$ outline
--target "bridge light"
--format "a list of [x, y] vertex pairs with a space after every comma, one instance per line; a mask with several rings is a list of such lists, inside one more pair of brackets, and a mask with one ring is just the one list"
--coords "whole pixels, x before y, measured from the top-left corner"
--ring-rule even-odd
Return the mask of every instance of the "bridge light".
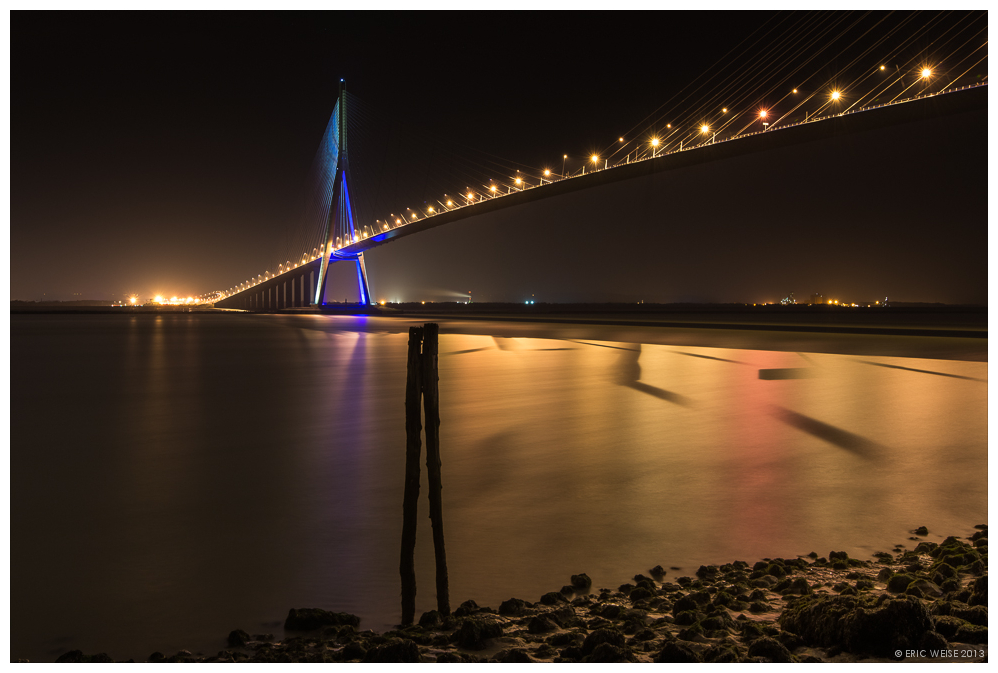
[[708, 125], [702, 125], [700, 130], [702, 134], [706, 134], [709, 132], [709, 128]]
[[597, 163], [599, 158], [598, 155], [595, 154], [591, 156], [591, 160], [593, 163]]
[[490, 187], [491, 191], [495, 192], [496, 191], [496, 187], [497, 186], [493, 185]]
[[929, 78], [931, 74], [932, 74], [930, 69], [926, 68], [922, 70], [921, 75], [923, 79], [925, 79]]
[[885, 66], [883, 65], [881, 65], [880, 68], [881, 71], [885, 70]]
[[429, 207], [429, 212], [434, 212], [434, 208], [433, 207]]
[[651, 144], [653, 147], [657, 147], [659, 144], [659, 140], [658, 138], [654, 138], [651, 140]]
[[544, 172], [545, 177], [550, 175], [550, 170], [546, 169]]
[[768, 114], [768, 111], [766, 110], [762, 110], [759, 115], [761, 119], [763, 119], [767, 118]]
[[797, 88], [793, 89], [792, 93], [796, 94], [799, 91], [796, 89]]
[[624, 142], [624, 138], [622, 137], [620, 137], [619, 140], [619, 142]]
[[396, 219], [396, 224], [401, 224], [401, 219], [396, 218], [398, 219]]
[[450, 200], [447, 201], [447, 207], [452, 206], [452, 201]]
[[831, 95], [832, 100], [838, 100], [840, 96], [840, 92], [836, 91], [833, 91]]
[[727, 112], [727, 108], [722, 108], [722, 113], [726, 113]]
[[667, 128], [671, 129], [671, 124], [667, 124]]

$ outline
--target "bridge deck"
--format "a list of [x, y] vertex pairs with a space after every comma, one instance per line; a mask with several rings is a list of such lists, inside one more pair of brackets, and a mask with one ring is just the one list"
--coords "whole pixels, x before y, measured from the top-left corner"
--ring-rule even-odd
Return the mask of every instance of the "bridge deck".
[[663, 172], [679, 170], [691, 166], [781, 147], [890, 126], [932, 117], [945, 116], [983, 107], [987, 105], [987, 86], [983, 85], [894, 104], [871, 108], [726, 139], [712, 144], [706, 143], [652, 158], [614, 166], [583, 175], [563, 179], [459, 207], [405, 224], [339, 249], [339, 253], [353, 255], [380, 246], [393, 240], [466, 218], [602, 185]]
[[[688, 167], [793, 145], [965, 112], [987, 108], [987, 85], [980, 85], [945, 93], [819, 119], [700, 145], [652, 158], [610, 167], [584, 175], [567, 178], [462, 206], [402, 225], [336, 250], [330, 262], [340, 261], [339, 256], [350, 257], [406, 236], [471, 217], [607, 184], [683, 169]], [[312, 277], [312, 293], [321, 260], [316, 259], [284, 273], [258, 282], [215, 303], [219, 307], [270, 309], [302, 305], [301, 288]], [[297, 284], [293, 299], [286, 288], [289, 281]], [[255, 297], [252, 301], [246, 298], [247, 293]]]

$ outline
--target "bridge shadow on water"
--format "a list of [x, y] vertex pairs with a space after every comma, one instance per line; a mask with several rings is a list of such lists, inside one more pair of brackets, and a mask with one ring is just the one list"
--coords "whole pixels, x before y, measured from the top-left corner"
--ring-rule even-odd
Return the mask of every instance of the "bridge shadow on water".
[[770, 409], [771, 416], [790, 426], [798, 429], [868, 460], [878, 460], [883, 454], [884, 447], [859, 435], [807, 416], [773, 404]]
[[695, 405], [692, 399], [677, 393], [641, 382], [641, 367], [639, 361], [641, 353], [641, 344], [635, 344], [636, 348], [621, 348], [623, 352], [617, 362], [617, 384], [628, 387], [643, 393], [674, 404], [689, 407]]
[[961, 379], [986, 383], [986, 379], [929, 370], [913, 368], [890, 364], [859, 360], [863, 364], [918, 373]]

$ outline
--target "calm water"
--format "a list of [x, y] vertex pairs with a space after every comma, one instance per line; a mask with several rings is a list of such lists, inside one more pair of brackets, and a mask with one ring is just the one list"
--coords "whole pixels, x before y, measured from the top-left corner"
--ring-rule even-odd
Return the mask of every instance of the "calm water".
[[[404, 379], [408, 320], [371, 318], [184, 314], [156, 316], [11, 316], [11, 656], [45, 662], [72, 648], [144, 660], [153, 650], [218, 652], [232, 628], [279, 635], [290, 607], [317, 607], [359, 614], [364, 628], [385, 629], [399, 619], [398, 561], [404, 457]], [[440, 384], [445, 526], [453, 608], [468, 597], [492, 606], [513, 595], [530, 600], [566, 584], [571, 573], [588, 572], [597, 586], [614, 587], [658, 563], [690, 575], [700, 564], [843, 550], [862, 557], [907, 539], [907, 531], [921, 524], [938, 534], [962, 533], [987, 516], [987, 362], [877, 356], [839, 336], [826, 348], [813, 339], [787, 351], [763, 350], [757, 333], [740, 349], [738, 334], [728, 333], [722, 348], [716, 332], [703, 339], [669, 330], [443, 322], [440, 343]], [[420, 611], [434, 608], [432, 544], [426, 511], [424, 470], [417, 559]], [[907, 341], [881, 342], [881, 352], [903, 352]]]

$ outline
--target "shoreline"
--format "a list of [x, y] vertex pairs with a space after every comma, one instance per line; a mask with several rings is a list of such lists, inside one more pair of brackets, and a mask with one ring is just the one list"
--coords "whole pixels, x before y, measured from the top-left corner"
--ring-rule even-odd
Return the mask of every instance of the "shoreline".
[[[380, 633], [361, 629], [358, 616], [312, 608], [290, 609], [283, 638], [234, 629], [228, 636], [229, 647], [213, 655], [182, 650], [169, 656], [154, 651], [147, 661], [180, 662], [492, 662], [513, 663], [546, 662], [622, 663], [627, 662], [808, 662], [987, 661], [987, 524], [978, 524], [969, 537], [948, 536], [940, 544], [926, 540], [929, 533], [923, 526], [891, 551], [876, 551], [870, 559], [854, 559], [842, 551], [761, 560], [751, 565], [743, 560], [700, 567], [693, 576], [676, 577], [674, 571], [657, 565], [615, 589], [595, 588], [585, 573], [571, 576], [563, 588], [545, 593], [536, 603], [513, 597], [492, 609], [467, 600], [445, 617], [433, 609], [420, 615], [417, 624]], [[112, 656], [71, 651], [60, 656], [56, 662], [113, 662]]]
[[[143, 307], [108, 310], [98, 307], [58, 311], [12, 311], [12, 322], [73, 320], [111, 314], [147, 320], [170, 316], [175, 320], [211, 317], [238, 325], [274, 317], [278, 324], [316, 329], [315, 315], [331, 318], [323, 323], [332, 328], [350, 318], [358, 332], [384, 329], [404, 331], [410, 325], [437, 320], [443, 334], [498, 334], [509, 337], [577, 339], [763, 351], [782, 351], [975, 362], [988, 362], [987, 309], [971, 311], [866, 310], [850, 315], [850, 309], [783, 311], [717, 311], [633, 314], [615, 313], [543, 313], [531, 310], [489, 313], [455, 304], [452, 311], [379, 310], [368, 313], [286, 309], [272, 313], [216, 309], [147, 310]], [[541, 304], [527, 309], [545, 309]]]

